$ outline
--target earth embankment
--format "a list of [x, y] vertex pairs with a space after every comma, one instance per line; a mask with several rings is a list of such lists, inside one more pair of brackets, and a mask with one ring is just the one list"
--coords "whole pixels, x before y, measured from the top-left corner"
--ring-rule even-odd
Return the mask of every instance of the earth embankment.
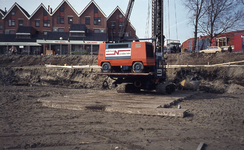
[[[86, 68], [88, 69], [60, 68], [49, 68], [45, 67], [45, 64], [60, 65], [97, 65], [97, 56], [37, 56], [15, 55], [10, 56], [2, 55], [0, 57], [0, 81], [2, 84], [23, 85], [52, 86], [62, 86], [70, 88], [101, 88], [104, 80], [109, 80], [110, 86], [113, 81], [104, 76], [97, 75], [96, 73], [100, 72], [100, 69]], [[211, 64], [218, 64], [231, 62], [244, 60], [244, 53], [226, 53], [210, 54], [188, 53], [181, 53], [177, 54], [168, 54], [164, 56], [167, 58], [166, 63], [169, 65], [210, 65], [210, 67], [190, 67], [167, 69], [167, 79], [177, 84], [186, 78], [186, 76], [191, 75], [196, 79], [201, 81], [200, 89], [204, 91], [222, 93], [227, 92], [236, 93], [243, 91], [244, 81], [244, 68], [241, 63], [237, 64], [240, 66], [219, 66], [211, 67]]]

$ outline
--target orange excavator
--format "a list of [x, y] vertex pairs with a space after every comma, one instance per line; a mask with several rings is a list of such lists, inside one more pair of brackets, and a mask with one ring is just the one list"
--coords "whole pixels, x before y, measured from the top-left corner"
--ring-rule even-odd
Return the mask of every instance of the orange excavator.
[[[128, 40], [124, 38], [125, 34], [132, 8], [133, 8], [134, 0], [130, 0], [127, 9], [124, 22], [120, 33], [120, 38], [118, 43], [105, 43], [100, 44], [98, 58], [98, 65], [102, 67], [102, 73], [98, 73], [101, 75], [106, 75], [115, 80], [113, 84], [114, 87], [117, 87], [117, 92], [121, 93], [128, 92], [137, 92], [141, 90], [156, 90], [156, 93], [169, 94], [175, 91], [175, 86], [171, 83], [166, 83], [166, 69], [164, 55], [164, 49], [163, 20], [163, 0], [152, 0], [152, 38], [148, 39], [134, 39]], [[107, 85], [107, 81], [104, 81], [103, 85]], [[152, 40], [152, 42], [147, 42], [144, 40]]]

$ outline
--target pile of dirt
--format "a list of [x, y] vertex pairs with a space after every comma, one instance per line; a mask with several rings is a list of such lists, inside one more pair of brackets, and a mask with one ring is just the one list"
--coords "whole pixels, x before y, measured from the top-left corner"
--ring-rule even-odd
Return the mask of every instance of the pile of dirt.
[[[193, 76], [194, 78], [195, 79], [201, 81], [200, 88], [200, 90], [208, 92], [217, 93], [222, 93], [229, 92], [231, 87], [232, 91], [234, 91], [234, 90], [244, 93], [244, 91], [242, 92], [239, 87], [244, 87], [244, 77], [243, 75], [244, 71], [244, 67], [239, 66], [241, 67], [205, 67], [185, 68], [169, 69], [167, 70], [167, 74], [168, 80], [176, 84], [177, 84], [183, 80], [189, 75]], [[235, 85], [237, 86], [232, 86]]]
[[[96, 55], [9, 55], [0, 55], [0, 67], [13, 67], [34, 66], [39, 66], [47, 64], [60, 65], [65, 65], [63, 64], [72, 65], [97, 65], [97, 60], [98, 56]], [[215, 64], [231, 62], [244, 60], [244, 52], [234, 53], [225, 52], [225, 53], [210, 54], [200, 53], [187, 53], [167, 54], [164, 56], [168, 59], [166, 59], [166, 63], [170, 65], [200, 65]]]
[[98, 56], [96, 55], [61, 55], [63, 56], [57, 55], [0, 55], [0, 67], [15, 67], [34, 66], [44, 66], [45, 64], [60, 65], [65, 65], [63, 64], [72, 65], [97, 65], [97, 60]]
[[168, 59], [166, 59], [166, 63], [169, 65], [199, 65], [218, 64], [231, 62], [244, 60], [244, 54], [243, 52], [233, 53], [225, 52], [223, 53], [212, 54], [200, 53], [185, 53], [171, 54], [167, 54], [164, 56]]
[[107, 78], [106, 76], [102, 76], [95, 74], [101, 71], [99, 70], [101, 69], [79, 69], [57, 68], [35, 67], [16, 67], [12, 68], [0, 68], [0, 84], [5, 85], [15, 85], [19, 86], [23, 85], [32, 86], [48, 86], [59, 87], [74, 88], [97, 89], [101, 89], [103, 81]]

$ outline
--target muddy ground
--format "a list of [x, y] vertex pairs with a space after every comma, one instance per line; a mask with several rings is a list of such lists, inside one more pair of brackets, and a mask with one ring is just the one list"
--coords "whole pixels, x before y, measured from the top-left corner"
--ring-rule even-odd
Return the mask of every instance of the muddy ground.
[[[1, 80], [0, 93], [0, 149], [86, 149], [90, 150], [99, 149], [123, 149], [127, 150], [142, 149], [189, 150], [196, 149], [200, 142], [204, 142], [206, 150], [235, 150], [244, 149], [244, 104], [243, 99], [244, 95], [243, 80], [243, 67], [223, 69], [223, 68], [208, 69], [198, 68], [169, 71], [171, 80], [176, 82], [188, 74], [193, 75], [203, 82], [201, 87], [204, 92], [193, 96], [179, 103], [183, 109], [188, 109], [186, 118], [165, 117], [111, 113], [95, 110], [77, 111], [54, 109], [43, 107], [37, 100], [43, 97], [64, 96], [79, 93], [92, 93], [96, 94], [97, 90], [101, 90], [101, 82], [107, 77], [99, 77], [93, 74], [95, 70], [76, 70], [68, 71], [65, 69], [50, 70], [42, 66], [45, 64], [52, 64], [61, 65], [65, 64], [72, 65], [96, 64], [96, 56], [91, 57], [69, 56], [8, 56], [2, 55], [0, 58], [0, 64], [1, 68], [0, 75]], [[186, 53], [184, 54], [169, 54], [167, 60], [168, 64], [195, 64], [220, 63], [243, 60], [244, 56], [243, 53], [209, 54], [194, 54]]]

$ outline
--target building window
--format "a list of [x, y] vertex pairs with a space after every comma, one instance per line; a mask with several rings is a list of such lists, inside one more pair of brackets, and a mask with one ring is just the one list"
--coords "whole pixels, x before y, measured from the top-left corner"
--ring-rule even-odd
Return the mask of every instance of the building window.
[[44, 22], [43, 26], [46, 27], [50, 27], [50, 20], [44, 20], [43, 24]]
[[85, 33], [71, 33], [71, 36], [74, 37], [85, 37]]
[[58, 31], [59, 32], [64, 32], [64, 29], [63, 28], [59, 28]]
[[23, 20], [21, 18], [19, 21], [19, 26], [23, 26]]
[[104, 33], [105, 31], [105, 29], [94, 29], [94, 33]]
[[3, 29], [3, 25], [4, 24], [0, 23], [0, 29]]
[[85, 17], [85, 23], [86, 25], [90, 25], [90, 17]]
[[31, 38], [30, 35], [18, 35], [17, 38], [20, 39], [30, 39]]
[[223, 38], [218, 38], [217, 41], [218, 41], [218, 45], [219, 47], [226, 46], [227, 46], [227, 38], [225, 37], [221, 37]]
[[95, 5], [94, 8], [94, 13], [98, 13], [98, 9]]
[[64, 12], [64, 6], [63, 4], [60, 8], [60, 12]]
[[209, 42], [209, 38], [205, 38], [207, 39], [204, 39], [204, 49], [207, 49], [210, 43]]
[[9, 34], [9, 30], [5, 30], [5, 34]]
[[105, 33], [105, 29], [100, 29], [100, 33]]
[[122, 18], [122, 14], [123, 13], [119, 12], [119, 18]]
[[69, 24], [73, 24], [73, 17], [68, 17], [68, 22]]
[[54, 27], [53, 30], [53, 32], [58, 32], [58, 28], [56, 27]]
[[119, 29], [121, 29], [123, 25], [123, 22], [119, 22]]
[[203, 50], [203, 39], [199, 39], [198, 42], [198, 50]]
[[189, 40], [188, 46], [189, 44], [189, 49], [187, 49], [191, 52], [193, 47], [192, 46], [193, 40]]
[[47, 16], [47, 12], [43, 7], [43, 16]]
[[111, 23], [111, 29], [115, 29], [116, 23], [117, 22], [113, 21]]
[[35, 26], [38, 27], [40, 26], [40, 20], [35, 20]]
[[15, 20], [11, 20], [10, 18], [9, 23], [10, 28], [11, 26], [15, 26]]
[[13, 9], [11, 13], [11, 15], [15, 15], [15, 9]]
[[14, 30], [10, 30], [9, 33], [10, 34], [15, 34], [15, 31]]
[[64, 24], [64, 17], [58, 16], [57, 19], [57, 24]]
[[43, 34], [46, 35], [49, 33], [46, 31], [44, 31]]
[[101, 18], [99, 16], [98, 18], [94, 18], [94, 25], [101, 25]]
[[5, 34], [15, 34], [15, 31], [13, 30], [5, 30]]
[[94, 33], [100, 33], [100, 29], [94, 29]]

